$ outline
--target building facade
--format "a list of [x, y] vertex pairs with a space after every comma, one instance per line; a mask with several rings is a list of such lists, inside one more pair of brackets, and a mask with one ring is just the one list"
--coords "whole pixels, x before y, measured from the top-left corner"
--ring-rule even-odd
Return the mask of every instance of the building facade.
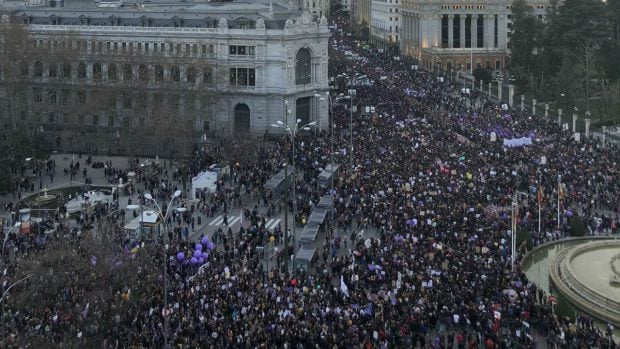
[[371, 14], [372, 0], [352, 0], [352, 8], [351, 6], [352, 11], [351, 16], [353, 21], [358, 25], [363, 25], [369, 28], [371, 21]]
[[[53, 132], [55, 137], [75, 145], [79, 139], [97, 139], [98, 144], [83, 144], [79, 147], [114, 149], [109, 138], [118, 142], [124, 131], [133, 127], [147, 131], [164, 125], [164, 129], [180, 124], [187, 125], [185, 132], [199, 137], [221, 135], [245, 136], [279, 132], [269, 126], [286, 117], [285, 100], [288, 104], [290, 127], [297, 118], [303, 123], [316, 122], [317, 127], [326, 128], [328, 124], [328, 106], [316, 97], [327, 92], [328, 36], [327, 22], [324, 16], [317, 20], [308, 12], [296, 12], [297, 5], [251, 2], [157, 4], [153, 2], [133, 4], [76, 1], [68, 2], [60, 1], [9, 7], [8, 14], [28, 33], [32, 46], [45, 54], [19, 59], [19, 79], [28, 85], [21, 110], [13, 110], [5, 99], [1, 116], [7, 124], [17, 128], [24, 119], [36, 119], [46, 132]], [[7, 73], [3, 70], [0, 76], [6, 94], [9, 85]], [[98, 137], [89, 137], [88, 133], [96, 133]], [[78, 135], [70, 130], [80, 130]]]
[[397, 48], [399, 44], [400, 30], [400, 5], [399, 0], [372, 0], [371, 7], [370, 34], [370, 41], [377, 47], [384, 50], [389, 50], [392, 48]]
[[407, 55], [417, 58], [421, 65], [428, 69], [445, 69], [451, 71], [470, 72], [472, 68], [472, 61], [478, 64], [489, 66], [493, 69], [500, 69], [505, 65], [506, 45], [506, 30], [500, 30], [507, 27], [506, 21], [509, 11], [506, 7], [509, 2], [503, 1], [492, 3], [483, 2], [471, 4], [460, 1], [454, 3], [411, 0], [404, 0], [402, 12], [404, 31], [401, 42], [401, 50]]
[[[499, 70], [505, 69], [509, 52], [509, 45], [511, 9], [511, 1], [504, 0], [494, 1], [470, 1], [462, 0], [452, 1], [402, 0], [401, 16], [402, 32], [400, 43], [401, 53], [414, 58], [425, 68], [469, 74], [477, 67]], [[529, 2], [536, 15], [543, 17], [550, 3], [545, 0]]]
[[304, 10], [310, 12], [314, 17], [319, 19], [323, 16], [328, 17], [330, 9], [330, 0], [304, 0], [303, 6]]

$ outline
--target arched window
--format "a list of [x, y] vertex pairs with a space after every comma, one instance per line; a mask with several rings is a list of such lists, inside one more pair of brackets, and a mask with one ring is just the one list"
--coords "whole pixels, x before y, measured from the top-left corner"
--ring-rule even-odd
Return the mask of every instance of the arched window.
[[197, 73], [196, 68], [192, 66], [191, 66], [187, 68], [187, 82], [190, 83], [196, 83], [196, 79]]
[[149, 73], [148, 68], [145, 64], [141, 64], [140, 66], [139, 64], [139, 77], [140, 81], [149, 81]]
[[155, 81], [163, 81], [164, 79], [164, 67], [161, 65], [156, 65], [154, 71], [155, 76], [154, 77]]
[[213, 82], [213, 71], [211, 67], [205, 67], [203, 71], [203, 83], [205, 84], [209, 84]]
[[100, 63], [94, 63], [93, 66], [93, 79], [96, 80], [101, 80], [102, 78], [102, 67]]
[[127, 63], [126, 62], [123, 66], [123, 80], [128, 81], [134, 80], [133, 79], [133, 68], [131, 64]]
[[28, 76], [29, 74], [29, 67], [27, 62], [21, 62], [21, 65], [20, 70], [21, 76]]
[[67, 62], [63, 62], [63, 77], [66, 79], [70, 79], [72, 74], [72, 68], [71, 63]]
[[117, 68], [116, 64], [112, 63], [111, 62], [108, 66], [108, 80], [117, 80]]
[[37, 77], [42, 77], [43, 71], [43, 63], [39, 61], [36, 61], [34, 64], [34, 76]]
[[234, 133], [238, 135], [244, 134], [248, 134], [250, 131], [250, 108], [245, 104], [237, 104], [234, 109]]
[[305, 48], [301, 48], [296, 54], [295, 63], [296, 85], [302, 85], [311, 83], [312, 79], [311, 66], [311, 54], [309, 49]]
[[86, 78], [86, 65], [84, 62], [80, 62], [78, 65], [78, 78]]
[[51, 78], [56, 78], [58, 75], [58, 67], [57, 63], [49, 63], [48, 68], [48, 76]]
[[172, 66], [171, 69], [171, 80], [174, 82], [180, 82], [180, 70], [178, 66]]

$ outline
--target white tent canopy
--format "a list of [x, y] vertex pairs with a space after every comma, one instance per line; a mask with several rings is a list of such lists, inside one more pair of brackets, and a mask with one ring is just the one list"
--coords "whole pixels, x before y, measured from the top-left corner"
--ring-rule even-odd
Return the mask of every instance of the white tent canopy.
[[212, 193], [216, 191], [217, 187], [217, 172], [205, 171], [200, 173], [196, 177], [192, 178], [192, 198], [194, 199], [198, 198], [201, 192]]

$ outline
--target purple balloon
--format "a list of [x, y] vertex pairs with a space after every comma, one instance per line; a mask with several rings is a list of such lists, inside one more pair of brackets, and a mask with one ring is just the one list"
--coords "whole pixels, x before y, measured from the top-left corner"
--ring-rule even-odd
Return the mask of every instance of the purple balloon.
[[202, 254], [203, 253], [199, 250], [195, 250], [193, 254], [194, 257], [196, 258], [200, 258]]
[[208, 253], [206, 252], [202, 252], [201, 257], [202, 258], [205, 260], [208, 258]]
[[202, 250], [203, 246], [199, 243], [195, 244], [195, 250]]
[[207, 249], [210, 250], [212, 250], [213, 249], [215, 245], [211, 242], [210, 241], [207, 245]]
[[201, 257], [197, 259], [197, 264], [203, 264], [204, 262], [203, 258]]
[[190, 261], [190, 264], [195, 265], [198, 263], [198, 259], [196, 257], [192, 257]]
[[185, 256], [183, 252], [178, 252], [176, 256], [177, 261], [182, 262], [185, 260]]
[[204, 245], [208, 245], [209, 240], [208, 236], [204, 236], [203, 238], [202, 236], [201, 243]]

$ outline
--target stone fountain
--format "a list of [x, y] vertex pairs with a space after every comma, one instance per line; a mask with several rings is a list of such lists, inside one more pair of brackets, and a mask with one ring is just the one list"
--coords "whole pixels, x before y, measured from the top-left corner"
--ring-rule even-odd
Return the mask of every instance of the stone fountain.
[[43, 193], [43, 194], [36, 197], [34, 201], [36, 206], [41, 206], [49, 203], [55, 200], [56, 200], [56, 196], [47, 193], [47, 188], [44, 188]]

